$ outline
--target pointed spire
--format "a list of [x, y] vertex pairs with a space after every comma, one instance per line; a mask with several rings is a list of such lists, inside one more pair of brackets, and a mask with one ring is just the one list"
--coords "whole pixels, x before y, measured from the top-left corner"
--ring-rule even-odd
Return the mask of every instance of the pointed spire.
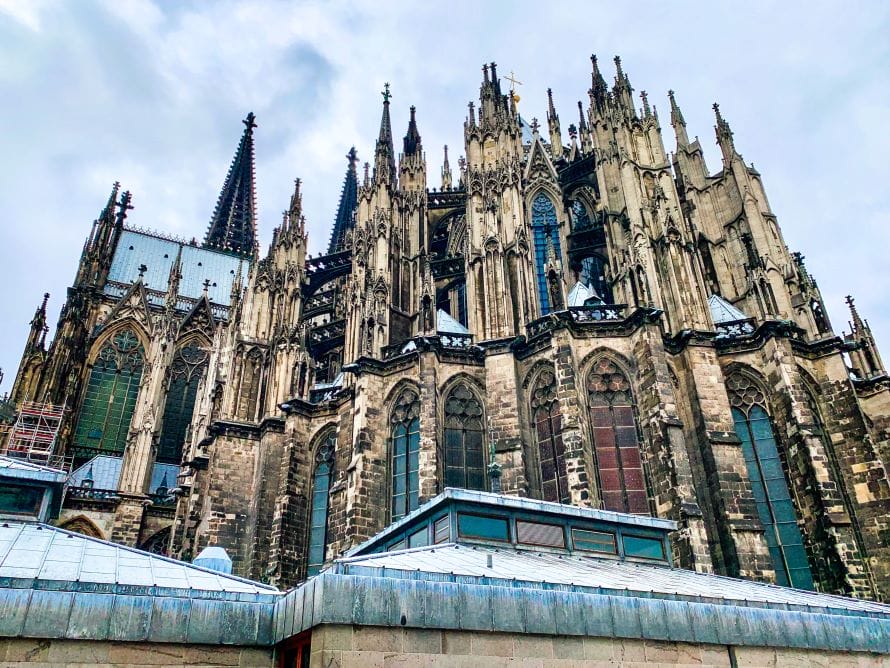
[[204, 240], [204, 247], [218, 248], [232, 251], [242, 257], [251, 258], [257, 253], [256, 226], [256, 204], [253, 130], [257, 127], [254, 115], [251, 111], [244, 121], [245, 129], [226, 177]]
[[548, 99], [548, 111], [547, 116], [551, 147], [551, 156], [554, 160], [562, 158], [563, 154], [563, 149], [561, 137], [561, 132], [559, 119], [554, 106], [552, 94], [552, 90], [548, 87], [547, 91]]
[[643, 105], [641, 110], [643, 118], [649, 118], [652, 114], [648, 99], [648, 93], [643, 89], [640, 93], [640, 97]]
[[614, 94], [616, 101], [623, 105], [627, 111], [631, 114], [635, 113], [633, 105], [632, 95], [633, 89], [631, 85], [627, 74], [623, 70], [620, 56], [615, 55], [614, 59], [616, 70], [616, 75], [614, 89]]
[[243, 281], [242, 277], [243, 265], [243, 259], [239, 259], [239, 263], [232, 284], [230, 292], [230, 306], [231, 312], [234, 312], [240, 301], [243, 290]]
[[868, 323], [861, 318], [855, 305], [852, 297], [848, 295], [845, 300], [850, 309], [852, 320], [850, 324], [852, 333], [844, 336], [845, 340], [853, 345], [850, 349], [850, 360], [852, 364], [854, 373], [862, 380], [886, 376], [887, 373]]
[[416, 108], [412, 105], [410, 108], [410, 118], [407, 132], [403, 141], [404, 155], [416, 155], [421, 149], [421, 138], [418, 130], [415, 116]]
[[379, 135], [376, 145], [373, 179], [376, 183], [391, 182], [396, 178], [396, 167], [390, 116], [390, 86], [387, 81], [381, 94], [384, 100]]
[[860, 316], [856, 307], [852, 296], [847, 295], [845, 300], [850, 310], [852, 319], [850, 323], [853, 335], [863, 332], [867, 327]]
[[[354, 225], [354, 215], [357, 204], [357, 189], [358, 185], [356, 171], [357, 155], [355, 147], [351, 147], [350, 151], [346, 155], [348, 163], [336, 216], [329, 243], [328, 254], [339, 252], [345, 249], [348, 236]], [[365, 162], [365, 180], [367, 185], [368, 178], [367, 173], [368, 166]]]
[[678, 146], [685, 146], [689, 144], [685, 120], [675, 98], [674, 90], [669, 90], [668, 94], [670, 102], [671, 112], [671, 124], [674, 129]]
[[48, 329], [46, 323], [46, 313], [47, 305], [50, 294], [45, 292], [40, 306], [35, 311], [34, 316], [30, 322], [30, 331], [26, 345], [25, 354], [44, 349], [45, 335]]
[[718, 145], [720, 146], [724, 157], [724, 161], [728, 162], [735, 152], [733, 134], [727, 121], [723, 118], [719, 108], [719, 104], [715, 102], [712, 107], [715, 113], [716, 119], [715, 131]]
[[179, 288], [182, 275], [182, 266], [181, 262], [182, 252], [182, 246], [179, 246], [176, 258], [171, 266], [168, 278], [167, 291], [165, 302], [169, 311], [174, 311], [179, 293]]
[[299, 221], [302, 215], [302, 204], [301, 183], [301, 179], [296, 178], [294, 182], [294, 192], [291, 197], [289, 209], [287, 213], [288, 223], [292, 226]]
[[448, 155], [448, 146], [444, 144], [444, 159], [441, 174], [442, 179], [441, 184], [441, 190], [450, 190], [452, 187], [452, 173], [449, 162]]

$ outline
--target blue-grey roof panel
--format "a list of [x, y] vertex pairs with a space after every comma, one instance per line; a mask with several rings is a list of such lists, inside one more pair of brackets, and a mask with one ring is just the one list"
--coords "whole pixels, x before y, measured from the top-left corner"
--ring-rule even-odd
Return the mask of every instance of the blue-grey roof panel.
[[165, 291], [167, 287], [171, 268], [181, 249], [181, 267], [180, 296], [195, 299], [203, 294], [205, 280], [210, 280], [208, 294], [212, 303], [226, 305], [230, 304], [231, 288], [240, 265], [244, 285], [249, 264], [240, 258], [227, 253], [198, 247], [132, 230], [123, 230], [113, 258], [108, 280], [131, 285], [138, 279], [141, 264], [146, 266], [142, 282], [150, 289]]

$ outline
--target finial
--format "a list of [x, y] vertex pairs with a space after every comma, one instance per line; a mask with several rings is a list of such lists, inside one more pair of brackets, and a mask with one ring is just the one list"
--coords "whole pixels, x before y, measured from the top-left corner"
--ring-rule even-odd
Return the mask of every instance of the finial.
[[390, 90], [390, 85], [388, 81], [384, 85], [384, 89], [381, 94], [382, 94], [384, 100], [384, 104], [389, 104], [389, 100], [390, 100], [392, 96]]
[[363, 166], [364, 172], [364, 180], [363, 182], [366, 187], [370, 184], [370, 179], [369, 172], [370, 166], [368, 162], [365, 162]]
[[579, 124], [578, 128], [582, 131], [587, 129], [586, 121], [582, 101], [579, 100], [577, 104], [578, 104], [579, 116]]
[[45, 313], [50, 293], [46, 292], [43, 296], [43, 300], [40, 309], [43, 313], [44, 311]]
[[648, 100], [648, 96], [647, 91], [643, 90], [639, 93], [643, 104], [643, 113], [645, 117], [651, 116], [651, 111], [650, 106]]
[[211, 282], [209, 279], [205, 279], [203, 283], [203, 294], [206, 296], [208, 293]]
[[574, 124], [570, 124], [568, 127], [568, 132], [570, 139], [570, 140], [575, 141], [577, 138], [577, 128]]
[[534, 134], [538, 134], [538, 131], [540, 126], [538, 121], [537, 118], [533, 118], [530, 126], [532, 131]]
[[553, 101], [552, 91], [551, 87], [547, 89], [548, 101], [548, 118], [552, 119], [556, 117], [556, 113]]
[[134, 208], [131, 204], [131, 195], [130, 191], [125, 191], [121, 196], [118, 206], [117, 220], [116, 224], [121, 227], [122, 227], [127, 216], [127, 211]]
[[138, 281], [141, 282], [143, 281], [144, 275], [148, 268], [144, 263], [139, 265], [138, 270]]
[[257, 127], [255, 120], [256, 116], [253, 112], [249, 112], [246, 118], [241, 122], [247, 127], [247, 132], [252, 132], [253, 129]]
[[358, 160], [356, 148], [353, 145], [350, 150], [346, 156], [350, 164], [351, 168], [355, 169], [354, 168], [355, 164]]
[[497, 66], [495, 62], [491, 62], [490, 66], [491, 72], [491, 79], [493, 83], [497, 83], [497, 79], [496, 68]]
[[618, 77], [621, 78], [623, 77], [623, 73], [621, 59], [617, 54], [614, 58], [614, 62], [616, 67]]

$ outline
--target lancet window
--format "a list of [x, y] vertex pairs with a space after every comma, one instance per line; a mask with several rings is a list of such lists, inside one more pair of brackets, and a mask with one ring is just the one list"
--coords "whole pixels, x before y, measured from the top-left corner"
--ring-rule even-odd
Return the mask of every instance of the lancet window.
[[478, 490], [485, 490], [484, 457], [484, 427], [482, 406], [476, 395], [462, 382], [451, 390], [445, 402], [444, 446], [444, 486]]
[[316, 450], [314, 474], [309, 515], [309, 537], [307, 555], [307, 575], [312, 576], [318, 573], [324, 565], [326, 551], [328, 540], [328, 523], [330, 500], [330, 492], [334, 471], [334, 457], [336, 441], [336, 433], [332, 430], [322, 438]]
[[546, 272], [546, 267], [548, 260], [548, 255], [552, 252], [556, 259], [561, 259], [559, 232], [557, 222], [556, 210], [552, 201], [546, 194], [540, 193], [534, 199], [532, 205], [532, 227], [534, 242], [535, 258], [538, 292], [542, 315], [546, 315], [559, 306], [552, 303]]
[[594, 452], [604, 509], [635, 514], [649, 514], [650, 510], [633, 401], [629, 380], [624, 372], [610, 359], [604, 357], [596, 363], [587, 378], [587, 389], [594, 444]]
[[133, 330], [124, 329], [104, 343], [92, 366], [75, 435], [75, 451], [80, 450], [85, 454], [94, 454], [96, 450], [109, 454], [122, 454], [125, 447], [130, 425], [135, 408], [144, 362], [144, 348]]
[[536, 438], [541, 480], [542, 499], [566, 504], [570, 501], [568, 486], [564, 443], [562, 433], [562, 417], [559, 403], [556, 397], [556, 382], [553, 372], [548, 369], [541, 373], [534, 386], [531, 398], [531, 406]]
[[778, 584], [813, 590], [813, 581], [795, 510], [779, 454], [771, 419], [766, 409], [766, 399], [763, 391], [747, 374], [735, 373], [728, 378], [727, 383], [736, 433], [740, 439], [759, 517], [765, 530], [765, 537], [773, 563]]
[[409, 388], [405, 388], [398, 396], [390, 417], [391, 431], [391, 518], [394, 522], [419, 507], [419, 414], [420, 402], [417, 393]]
[[169, 383], [163, 415], [163, 424], [158, 447], [157, 461], [164, 463], [181, 464], [184, 443], [194, 410], [197, 388], [208, 362], [208, 352], [196, 339], [181, 347], [175, 354], [170, 368]]

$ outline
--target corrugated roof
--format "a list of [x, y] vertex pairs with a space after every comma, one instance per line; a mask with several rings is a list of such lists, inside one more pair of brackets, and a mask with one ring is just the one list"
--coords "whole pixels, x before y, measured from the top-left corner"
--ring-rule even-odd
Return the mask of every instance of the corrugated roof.
[[674, 568], [594, 557], [585, 557], [536, 551], [445, 544], [436, 546], [374, 554], [338, 560], [333, 568], [335, 572], [346, 575], [372, 575], [424, 579], [423, 574], [447, 575], [451, 581], [470, 582], [467, 578], [481, 578], [480, 584], [498, 584], [492, 580], [510, 581], [516, 587], [520, 582], [568, 585], [584, 589], [621, 591], [646, 597], [658, 595], [688, 599], [715, 599], [729, 603], [756, 602], [771, 607], [783, 608], [787, 605], [875, 614], [890, 618], [890, 606], [867, 601]]
[[10, 477], [31, 480], [37, 480], [45, 482], [63, 482], [68, 475], [65, 471], [41, 465], [28, 461], [11, 457], [4, 456], [0, 456], [0, 475]]
[[713, 294], [707, 299], [713, 322], [717, 324], [748, 319], [747, 315], [718, 295]]
[[137, 280], [140, 272], [139, 267], [144, 264], [146, 268], [142, 279], [147, 288], [164, 291], [167, 287], [171, 267], [181, 249], [181, 267], [180, 296], [196, 299], [202, 296], [205, 280], [209, 280], [208, 296], [214, 304], [229, 305], [232, 285], [240, 263], [244, 284], [249, 266], [249, 262], [231, 254], [174, 241], [131, 230], [124, 230], [117, 245], [109, 274], [109, 280], [130, 285]]
[[193, 565], [42, 524], [18, 522], [2, 522], [0, 526], [0, 578], [13, 578], [76, 583], [101, 583], [147, 587], [165, 587], [213, 592], [258, 593], [276, 593], [276, 588], [236, 577], [225, 575], [197, 567]]

